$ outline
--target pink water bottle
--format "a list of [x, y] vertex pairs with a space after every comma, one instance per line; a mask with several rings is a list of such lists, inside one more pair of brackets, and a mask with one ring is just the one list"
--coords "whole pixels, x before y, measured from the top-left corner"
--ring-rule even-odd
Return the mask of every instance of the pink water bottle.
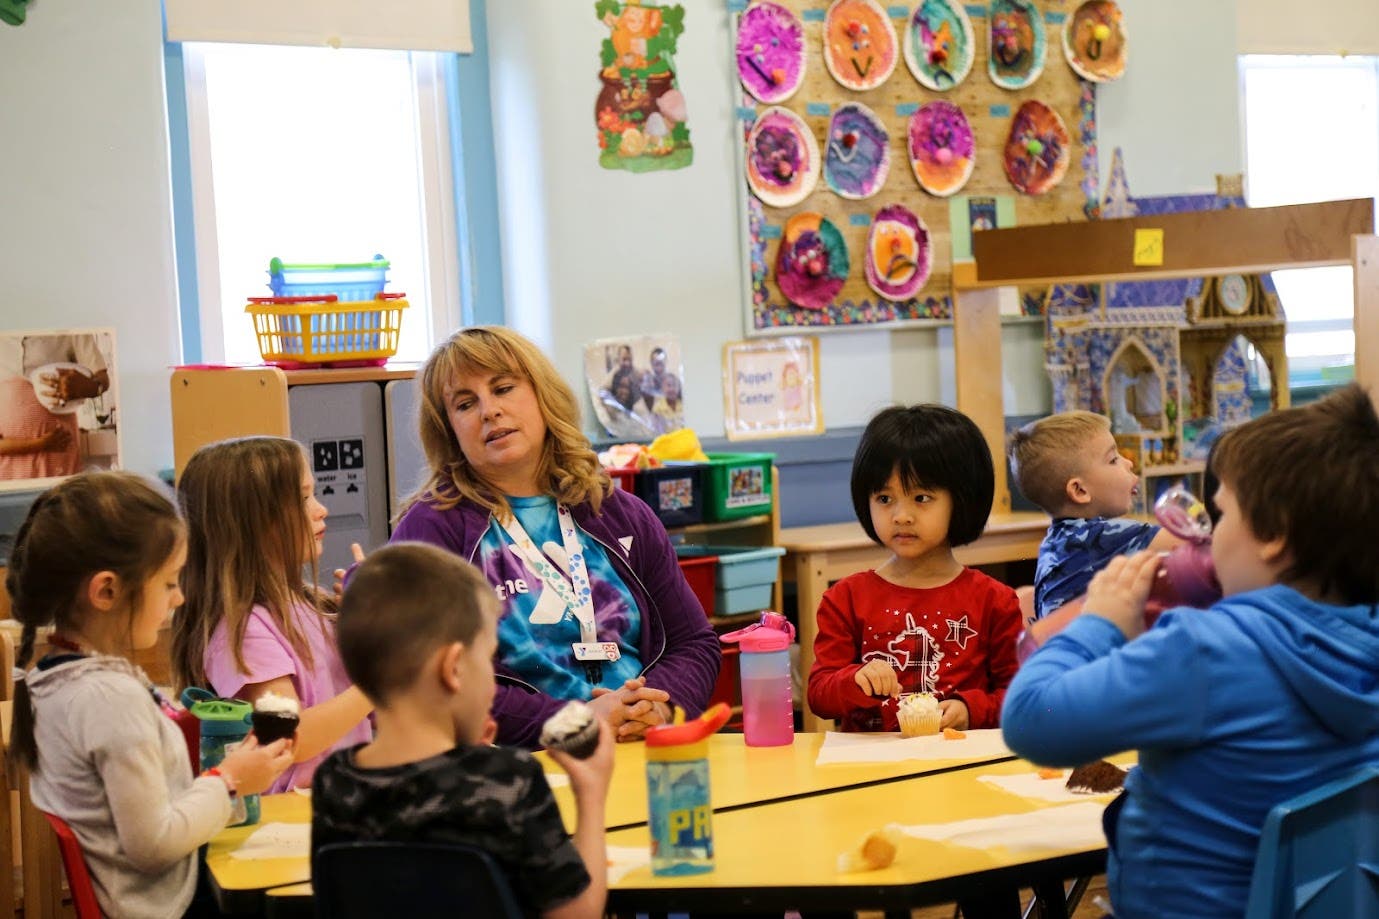
[[745, 743], [750, 746], [774, 746], [791, 744], [793, 740], [793, 706], [791, 688], [789, 648], [795, 634], [794, 628], [782, 614], [763, 611], [761, 622], [721, 636], [721, 641], [738, 643], [740, 648], [740, 669]]

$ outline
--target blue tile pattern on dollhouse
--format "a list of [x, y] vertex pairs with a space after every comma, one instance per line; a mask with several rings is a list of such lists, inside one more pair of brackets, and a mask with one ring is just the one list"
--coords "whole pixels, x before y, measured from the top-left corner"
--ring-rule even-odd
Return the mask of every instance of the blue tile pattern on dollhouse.
[[1247, 371], [1245, 357], [1237, 339], [1231, 342], [1223, 351], [1215, 366], [1214, 373], [1214, 392], [1217, 422], [1225, 430], [1250, 420], [1252, 412], [1252, 402], [1246, 384]]

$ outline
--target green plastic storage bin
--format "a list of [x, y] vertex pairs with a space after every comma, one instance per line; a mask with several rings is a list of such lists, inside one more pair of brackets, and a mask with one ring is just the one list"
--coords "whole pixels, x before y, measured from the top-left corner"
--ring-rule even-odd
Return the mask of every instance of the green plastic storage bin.
[[704, 519], [714, 522], [728, 521], [770, 512], [773, 500], [771, 468], [776, 455], [769, 453], [709, 453], [705, 479]]

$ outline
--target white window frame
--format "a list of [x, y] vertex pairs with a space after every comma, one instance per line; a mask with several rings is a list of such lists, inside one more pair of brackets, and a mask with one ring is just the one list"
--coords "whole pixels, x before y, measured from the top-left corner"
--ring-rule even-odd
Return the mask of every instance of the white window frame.
[[[1340, 67], [1370, 70], [1374, 77], [1377, 97], [1379, 94], [1379, 56], [1336, 57], [1327, 55], [1256, 55], [1246, 54], [1239, 57], [1240, 116], [1242, 124], [1241, 136], [1244, 147], [1243, 160], [1246, 166], [1247, 187], [1251, 175], [1249, 167], [1250, 153], [1248, 125], [1247, 74], [1253, 60], [1264, 66], [1277, 67], [1289, 60], [1298, 68], [1333, 68]], [[1296, 303], [1291, 311], [1289, 302], [1285, 301], [1283, 307], [1287, 316], [1286, 337], [1312, 333], [1353, 331], [1353, 320], [1341, 318], [1304, 318], [1299, 315]], [[1338, 359], [1347, 357], [1354, 363], [1354, 346], [1350, 351], [1324, 355], [1290, 358], [1290, 367], [1297, 365], [1298, 369], [1315, 370]], [[1379, 117], [1372, 128], [1379, 138]]]
[[[450, 119], [450, 104], [438, 52], [410, 52], [420, 156], [417, 173], [424, 210], [423, 220], [425, 264], [421, 274], [425, 278], [430, 308], [428, 348], [463, 325], [461, 278]], [[183, 56], [199, 315], [202, 359], [208, 363], [225, 362], [218, 239], [210, 135], [210, 120], [204, 62], [199, 46], [194, 43], [183, 43]]]

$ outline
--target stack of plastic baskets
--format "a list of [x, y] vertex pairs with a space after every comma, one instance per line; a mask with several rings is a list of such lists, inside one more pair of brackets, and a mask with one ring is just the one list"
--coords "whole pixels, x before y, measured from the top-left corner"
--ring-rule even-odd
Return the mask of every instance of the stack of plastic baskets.
[[402, 293], [384, 293], [389, 262], [380, 255], [368, 262], [332, 264], [290, 264], [272, 258], [269, 272], [272, 297], [251, 298], [245, 309], [253, 318], [260, 353], [265, 362], [288, 368], [327, 365], [337, 367], [380, 365], [397, 352], [402, 310], [409, 306]]

